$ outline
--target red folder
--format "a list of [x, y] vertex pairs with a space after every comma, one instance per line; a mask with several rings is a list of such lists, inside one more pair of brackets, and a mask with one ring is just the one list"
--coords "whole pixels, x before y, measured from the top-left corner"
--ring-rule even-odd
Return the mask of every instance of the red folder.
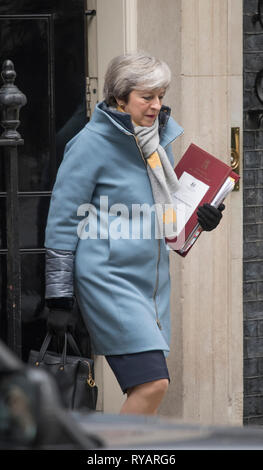
[[[174, 170], [179, 180], [184, 172], [186, 172], [200, 181], [201, 181], [210, 187], [197, 206], [190, 218], [186, 223], [184, 236], [185, 240], [190, 239], [190, 246], [185, 245], [183, 248], [177, 249], [173, 249], [179, 244], [180, 233], [177, 238], [166, 240], [166, 241], [170, 247], [180, 255], [184, 257], [190, 250], [202, 231], [197, 218], [197, 211], [199, 206], [205, 203], [211, 203], [229, 176], [234, 180], [233, 185], [239, 180], [239, 176], [233, 171], [231, 167], [199, 147], [192, 143], [188, 148]], [[215, 206], [217, 207], [223, 200], [223, 199]]]

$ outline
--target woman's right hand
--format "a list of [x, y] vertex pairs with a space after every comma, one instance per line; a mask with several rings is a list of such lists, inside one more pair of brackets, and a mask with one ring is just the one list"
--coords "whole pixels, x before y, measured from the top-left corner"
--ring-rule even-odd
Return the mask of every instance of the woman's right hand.
[[73, 298], [55, 298], [53, 299], [47, 299], [46, 304], [49, 310], [47, 316], [47, 329], [50, 333], [54, 335], [61, 336], [68, 332], [74, 333], [78, 317], [78, 312], [77, 305]]

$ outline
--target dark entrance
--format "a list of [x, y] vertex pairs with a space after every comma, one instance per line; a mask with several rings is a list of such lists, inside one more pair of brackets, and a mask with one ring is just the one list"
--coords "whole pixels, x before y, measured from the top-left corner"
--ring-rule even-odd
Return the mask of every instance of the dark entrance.
[[[22, 286], [22, 350], [25, 361], [31, 348], [38, 349], [42, 342], [45, 331], [45, 319], [41, 313], [43, 305], [44, 291], [44, 234], [51, 192], [66, 142], [82, 128], [86, 121], [85, 88], [85, 0], [0, 0], [0, 68], [5, 59], [12, 59], [17, 74], [16, 85], [27, 97], [27, 104], [20, 112], [21, 123], [19, 130], [24, 140], [24, 146], [18, 149], [19, 187], [19, 219], [17, 223], [20, 235]], [[7, 337], [6, 306], [6, 224], [5, 209], [6, 197], [4, 160], [0, 154], [0, 336], [5, 342]]]

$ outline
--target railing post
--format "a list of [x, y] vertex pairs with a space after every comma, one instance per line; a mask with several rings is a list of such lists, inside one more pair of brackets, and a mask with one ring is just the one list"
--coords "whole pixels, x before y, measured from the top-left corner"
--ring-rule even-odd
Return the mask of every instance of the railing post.
[[12, 61], [6, 60], [3, 64], [1, 75], [4, 83], [0, 89], [0, 123], [4, 130], [0, 138], [0, 146], [4, 148], [6, 188], [7, 195], [6, 204], [7, 247], [7, 321], [8, 335], [7, 342], [9, 347], [20, 357], [22, 356], [21, 312], [21, 272], [19, 242], [19, 219], [18, 192], [17, 145], [23, 145], [24, 142], [17, 130], [20, 123], [19, 118], [20, 108], [26, 104], [27, 100], [25, 96], [14, 84], [16, 74]]

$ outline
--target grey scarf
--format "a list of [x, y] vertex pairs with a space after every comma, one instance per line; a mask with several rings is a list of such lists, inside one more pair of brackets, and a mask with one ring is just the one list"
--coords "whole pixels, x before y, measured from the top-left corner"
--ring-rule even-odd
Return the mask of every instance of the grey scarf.
[[155, 210], [158, 223], [158, 227], [159, 231], [158, 238], [164, 237], [173, 238], [177, 235], [176, 225], [176, 216], [171, 195], [179, 188], [179, 183], [173, 168], [163, 147], [160, 145], [158, 127], [159, 127], [158, 118], [157, 118], [151, 127], [134, 126], [135, 134], [143, 155], [147, 162], [147, 170], [151, 185], [155, 204]]

